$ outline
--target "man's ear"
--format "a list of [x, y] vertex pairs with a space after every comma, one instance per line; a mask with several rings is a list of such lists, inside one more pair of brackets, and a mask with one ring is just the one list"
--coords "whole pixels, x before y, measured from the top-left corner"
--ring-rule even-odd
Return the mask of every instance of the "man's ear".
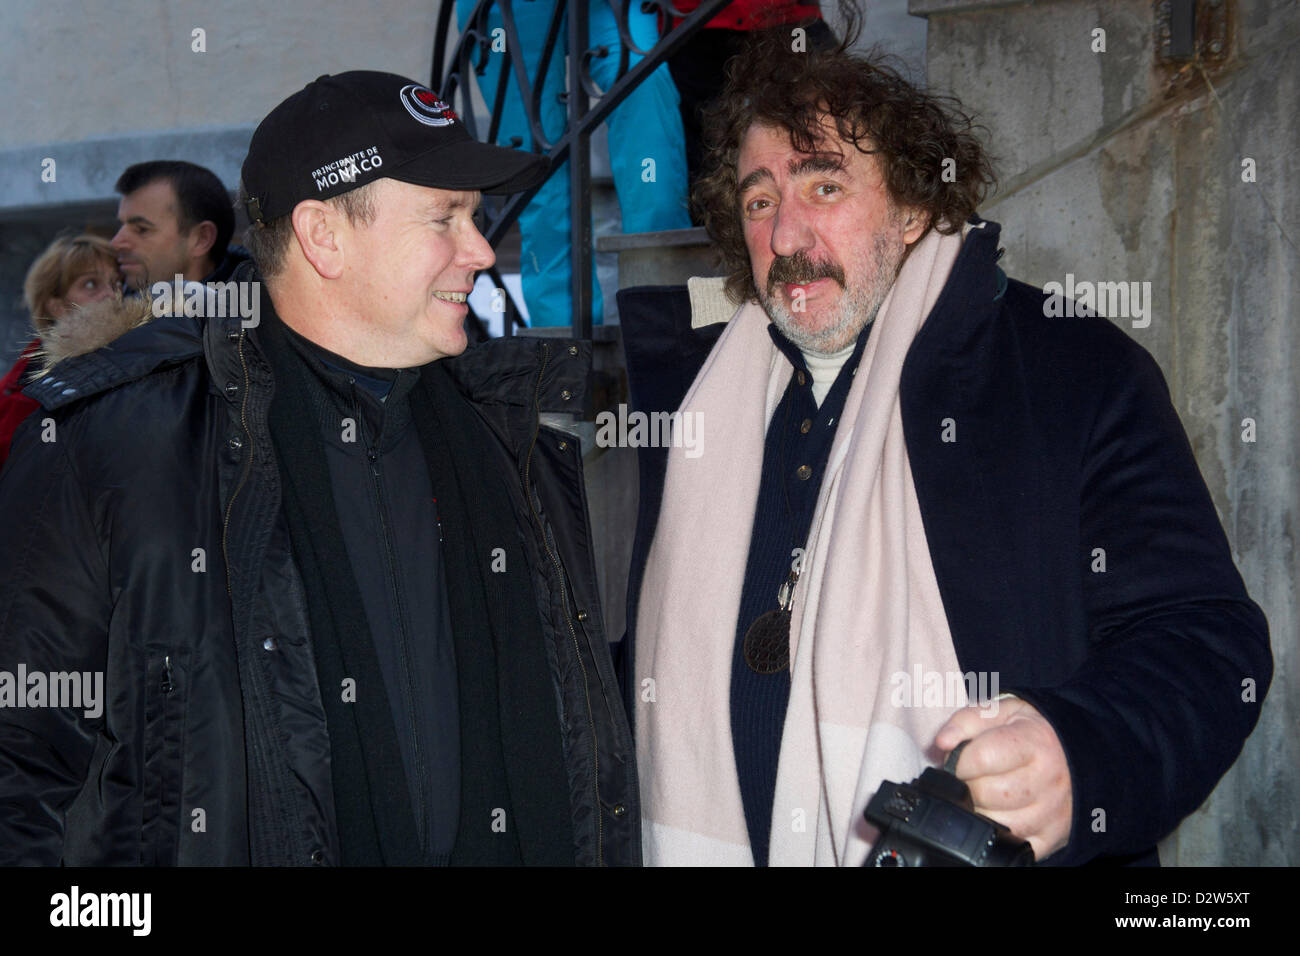
[[903, 211], [903, 219], [904, 229], [903, 238], [905, 245], [910, 245], [917, 241], [926, 231], [930, 223], [930, 217], [928, 213], [916, 207], [905, 207]]
[[189, 256], [193, 259], [202, 259], [210, 256], [217, 234], [217, 227], [211, 220], [203, 220], [192, 228], [187, 238]]
[[346, 217], [333, 206], [318, 200], [304, 200], [297, 205], [291, 214], [291, 222], [296, 239], [304, 257], [322, 278], [335, 279], [342, 275], [344, 258], [341, 232], [346, 223]]

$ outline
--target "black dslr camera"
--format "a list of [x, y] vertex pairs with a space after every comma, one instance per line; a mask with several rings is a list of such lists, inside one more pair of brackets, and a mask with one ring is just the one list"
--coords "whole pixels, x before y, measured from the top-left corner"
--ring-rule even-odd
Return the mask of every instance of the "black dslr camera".
[[1030, 845], [1011, 836], [1007, 827], [975, 812], [968, 786], [953, 774], [965, 741], [951, 752], [942, 770], [927, 767], [919, 777], [906, 784], [884, 781], [865, 809], [865, 818], [882, 831], [864, 865], [880, 867], [897, 866], [1030, 866], [1036, 861]]

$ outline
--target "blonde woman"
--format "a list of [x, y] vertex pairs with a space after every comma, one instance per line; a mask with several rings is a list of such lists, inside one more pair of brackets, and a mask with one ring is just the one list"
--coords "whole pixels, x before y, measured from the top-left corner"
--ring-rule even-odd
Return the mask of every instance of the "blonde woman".
[[0, 467], [7, 457], [12, 437], [19, 424], [38, 406], [35, 401], [22, 395], [22, 388], [39, 372], [29, 364], [35, 358], [45, 371], [64, 358], [98, 349], [148, 317], [147, 303], [139, 299], [123, 302], [120, 294], [121, 282], [115, 253], [107, 240], [89, 234], [59, 237], [31, 264], [24, 282], [24, 302], [31, 316], [35, 336], [0, 383]]

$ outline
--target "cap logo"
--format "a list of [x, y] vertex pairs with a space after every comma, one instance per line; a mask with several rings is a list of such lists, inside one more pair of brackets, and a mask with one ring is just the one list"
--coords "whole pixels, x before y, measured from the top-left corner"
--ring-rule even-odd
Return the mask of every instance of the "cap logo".
[[372, 172], [383, 166], [383, 160], [376, 145], [367, 149], [339, 158], [312, 171], [311, 175], [319, 193], [341, 183], [355, 185], [359, 176]]
[[411, 116], [424, 125], [435, 127], [451, 126], [458, 118], [453, 110], [439, 98], [438, 94], [427, 88], [411, 84], [402, 87], [399, 95], [401, 102]]

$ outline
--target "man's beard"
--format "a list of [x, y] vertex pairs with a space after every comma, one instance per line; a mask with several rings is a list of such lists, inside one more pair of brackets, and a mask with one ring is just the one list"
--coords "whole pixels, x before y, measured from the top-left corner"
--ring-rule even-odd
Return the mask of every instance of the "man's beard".
[[[759, 300], [770, 319], [788, 339], [804, 352], [824, 356], [836, 354], [855, 341], [864, 327], [875, 318], [877, 311], [893, 285], [906, 247], [900, 238], [887, 229], [876, 234], [870, 250], [862, 249], [851, 273], [861, 278], [850, 286], [846, 284], [844, 268], [830, 260], [814, 262], [802, 250], [789, 257], [778, 257], [771, 263], [765, 289], [759, 288]], [[817, 330], [798, 323], [797, 316], [786, 309], [777, 290], [778, 285], [786, 283], [805, 284], [819, 278], [828, 278], [839, 284], [842, 290], [838, 303]]]

